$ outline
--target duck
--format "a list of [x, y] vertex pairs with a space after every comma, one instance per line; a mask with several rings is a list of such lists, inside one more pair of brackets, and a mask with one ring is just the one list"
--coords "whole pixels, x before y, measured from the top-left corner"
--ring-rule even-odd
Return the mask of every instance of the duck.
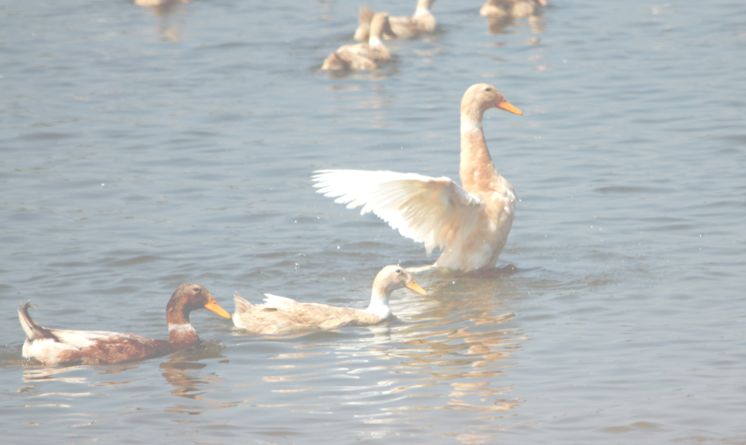
[[373, 70], [377, 69], [376, 61], [384, 61], [390, 59], [390, 54], [381, 39], [384, 34], [395, 36], [390, 26], [388, 14], [383, 12], [374, 15], [371, 21], [370, 30], [370, 36], [367, 43], [351, 44], [341, 46], [338, 50], [329, 55], [325, 60], [321, 68], [323, 70], [337, 71], [356, 70]]
[[189, 320], [189, 314], [195, 309], [206, 309], [222, 317], [230, 319], [230, 314], [221, 307], [204, 287], [195, 283], [187, 283], [179, 286], [172, 295], [167, 305], [166, 314], [169, 331], [169, 340], [153, 340], [134, 334], [103, 331], [69, 330], [46, 328], [34, 321], [29, 314], [29, 309], [34, 307], [30, 300], [24, 305], [19, 304], [18, 316], [22, 327], [27, 337], [23, 345], [22, 354], [24, 358], [37, 360], [46, 366], [79, 364], [86, 365], [112, 364], [165, 355], [191, 346], [200, 340]]
[[[424, 33], [434, 32], [437, 23], [435, 18], [430, 11], [430, 9], [435, 0], [418, 0], [415, 12], [412, 17], [394, 16], [388, 18], [392, 29], [395, 36], [390, 36], [384, 35], [385, 38], [412, 39]], [[371, 21], [374, 16], [373, 11], [366, 6], [360, 6], [359, 23], [354, 35], [354, 39], [360, 41], [364, 41], [368, 39], [371, 26]]]
[[486, 143], [482, 125], [483, 114], [494, 107], [520, 116], [524, 113], [507, 101], [495, 87], [489, 84], [479, 83], [467, 88], [461, 102], [461, 141], [460, 172], [461, 186], [447, 177], [431, 177], [413, 173], [401, 173], [388, 171], [336, 170], [322, 170], [314, 172], [312, 179], [318, 192], [350, 208], [362, 207], [361, 214], [374, 213], [405, 237], [424, 244], [429, 256], [436, 246], [442, 250], [435, 264], [409, 271], [418, 272], [432, 268], [444, 268], [464, 272], [493, 268], [507, 240], [514, 218], [516, 196], [512, 185], [496, 170]]
[[540, 8], [547, 7], [547, 0], [489, 0], [480, 8], [480, 16], [495, 18], [519, 19], [526, 18], [534, 15], [540, 11]]
[[381, 323], [392, 316], [389, 301], [392, 292], [401, 288], [406, 288], [422, 295], [427, 295], [426, 291], [417, 284], [409, 273], [401, 267], [396, 265], [385, 266], [376, 276], [373, 283], [370, 305], [365, 310], [314, 303], [301, 303], [292, 299], [271, 294], [265, 294], [265, 304], [254, 305], [240, 296], [237, 291], [234, 295], [235, 311], [232, 318], [235, 327], [253, 334], [277, 335], [305, 331], [329, 330], [349, 326], [371, 326]]
[[188, 3], [192, 0], [134, 0], [134, 3], [136, 6], [147, 7], [163, 8], [163, 10], [168, 11], [176, 5], [180, 3]]

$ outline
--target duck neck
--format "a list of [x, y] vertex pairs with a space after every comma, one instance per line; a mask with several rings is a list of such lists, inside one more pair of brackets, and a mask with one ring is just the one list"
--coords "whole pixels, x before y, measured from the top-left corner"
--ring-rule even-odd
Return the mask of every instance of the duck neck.
[[184, 301], [178, 300], [177, 301], [171, 300], [167, 307], [167, 320], [169, 331], [169, 342], [173, 344], [191, 344], [197, 342], [199, 338], [194, 327], [190, 324], [189, 315], [191, 309], [187, 307]]
[[376, 15], [371, 22], [370, 29], [368, 44], [371, 46], [376, 46], [383, 45], [382, 40], [384, 28], [386, 23], [387, 17], [383, 16]]
[[418, 0], [416, 10], [413, 16], [414, 17], [425, 15], [431, 15], [430, 8], [434, 1], [435, 0]]
[[387, 318], [392, 314], [389, 306], [389, 301], [391, 292], [386, 292], [386, 289], [382, 289], [374, 285], [372, 293], [370, 305], [366, 310], [366, 312], [376, 315], [382, 320]]
[[468, 191], [473, 192], [486, 189], [498, 175], [487, 147], [482, 127], [482, 119], [483, 111], [469, 113], [462, 110], [461, 119], [461, 142], [460, 177], [463, 188]]

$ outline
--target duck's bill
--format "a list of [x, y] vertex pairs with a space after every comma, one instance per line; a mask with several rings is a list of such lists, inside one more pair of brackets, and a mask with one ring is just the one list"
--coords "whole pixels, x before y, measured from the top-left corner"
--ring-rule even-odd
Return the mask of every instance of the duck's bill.
[[426, 291], [422, 288], [414, 281], [410, 281], [409, 283], [405, 285], [405, 287], [419, 294], [424, 295], [428, 295]]
[[523, 112], [511, 104], [506, 100], [503, 98], [496, 104], [496, 108], [515, 114], [519, 115], [523, 115]]
[[222, 317], [229, 319], [231, 318], [231, 315], [220, 306], [214, 299], [210, 294], [208, 303], [204, 305], [204, 308]]

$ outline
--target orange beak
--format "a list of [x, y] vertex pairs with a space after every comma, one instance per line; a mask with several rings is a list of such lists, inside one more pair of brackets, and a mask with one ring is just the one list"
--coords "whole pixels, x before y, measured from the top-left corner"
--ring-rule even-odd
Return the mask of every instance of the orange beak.
[[230, 314], [221, 307], [214, 299], [211, 294], [208, 294], [208, 303], [204, 304], [204, 308], [222, 317], [229, 319], [231, 318]]
[[413, 280], [411, 281], [405, 285], [405, 287], [419, 294], [427, 296], [428, 295], [426, 291], [422, 288]]
[[501, 98], [496, 105], [496, 108], [515, 114], [519, 115], [523, 115], [523, 112], [518, 109], [503, 98]]

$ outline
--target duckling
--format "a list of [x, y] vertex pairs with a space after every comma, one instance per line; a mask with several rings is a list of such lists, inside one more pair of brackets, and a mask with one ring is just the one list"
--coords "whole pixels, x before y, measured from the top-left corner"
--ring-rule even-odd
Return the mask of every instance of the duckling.
[[335, 329], [346, 326], [366, 326], [378, 324], [392, 316], [389, 304], [390, 294], [398, 289], [405, 287], [424, 296], [428, 293], [416, 283], [408, 272], [399, 266], [391, 265], [383, 268], [374, 279], [370, 304], [366, 310], [313, 303], [301, 303], [289, 298], [268, 294], [264, 304], [254, 305], [241, 297], [238, 293], [234, 294], [236, 308], [233, 317], [234, 326], [255, 334], [285, 334], [299, 331]]
[[321, 68], [323, 70], [375, 70], [377, 67], [376, 61], [390, 59], [390, 55], [383, 43], [381, 39], [384, 34], [395, 36], [390, 26], [388, 14], [385, 12], [374, 14], [371, 24], [370, 38], [368, 39], [368, 43], [364, 43], [344, 45], [326, 58]]
[[[408, 39], [415, 38], [423, 33], [434, 32], [437, 23], [435, 17], [431, 14], [430, 9], [435, 0], [418, 0], [416, 10], [412, 17], [407, 17], [397, 16], [389, 17], [389, 21], [396, 38], [401, 39]], [[371, 23], [374, 13], [366, 6], [360, 6], [359, 25], [355, 32], [354, 38], [359, 41], [363, 41], [368, 39]]]

